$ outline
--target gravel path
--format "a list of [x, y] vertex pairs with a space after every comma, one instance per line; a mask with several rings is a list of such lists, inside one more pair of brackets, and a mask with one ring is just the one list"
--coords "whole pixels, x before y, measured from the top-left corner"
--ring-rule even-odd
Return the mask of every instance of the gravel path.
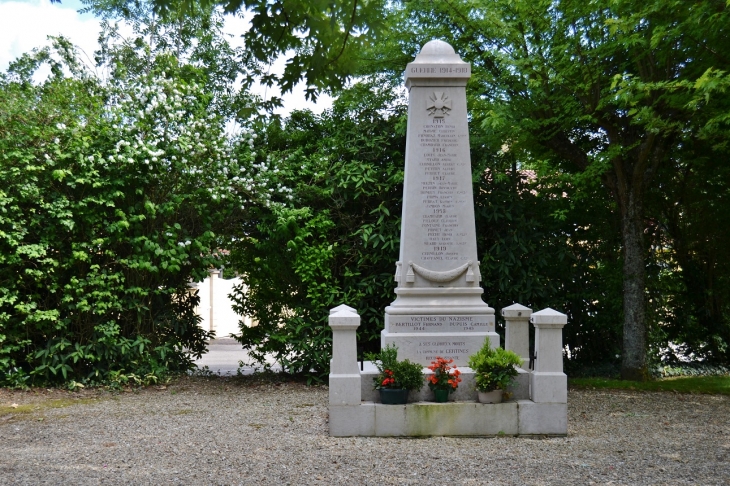
[[730, 483], [730, 397], [663, 393], [573, 391], [569, 393], [569, 433], [567, 438], [534, 439], [518, 438], [439, 438], [411, 439], [363, 438], [329, 438], [327, 422], [327, 388], [288, 383], [277, 385], [233, 378], [185, 378], [170, 386], [116, 394], [95, 391], [76, 394], [60, 391], [12, 392], [0, 389], [0, 484], [370, 484], [493, 484], [498, 485], [673, 484], [724, 485]]

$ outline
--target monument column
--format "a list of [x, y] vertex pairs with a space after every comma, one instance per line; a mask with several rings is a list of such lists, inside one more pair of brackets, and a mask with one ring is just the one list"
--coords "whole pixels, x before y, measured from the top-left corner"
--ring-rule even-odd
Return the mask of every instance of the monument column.
[[494, 310], [482, 301], [476, 241], [465, 88], [470, 75], [470, 65], [462, 60], [450, 45], [435, 39], [427, 43], [412, 63], [408, 64], [404, 77], [409, 97], [402, 223], [399, 260], [396, 264], [396, 300], [385, 309], [385, 328], [381, 335], [382, 347], [393, 342], [399, 349], [399, 359], [406, 358], [427, 365], [437, 356], [454, 359], [456, 365], [465, 365], [468, 357], [482, 346], [486, 337], [490, 338], [493, 347], [499, 346], [499, 338], [494, 329]]

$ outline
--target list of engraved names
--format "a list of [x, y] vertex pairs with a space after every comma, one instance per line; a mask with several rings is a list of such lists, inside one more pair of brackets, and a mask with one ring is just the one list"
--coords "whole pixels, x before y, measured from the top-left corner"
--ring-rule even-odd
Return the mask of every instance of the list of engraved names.
[[436, 332], [487, 332], [492, 330], [492, 321], [487, 315], [391, 315], [389, 318], [389, 331], [393, 333]]
[[422, 171], [421, 186], [419, 192], [423, 209], [420, 222], [424, 238], [421, 259], [425, 261], [455, 261], [468, 259], [461, 250], [460, 245], [466, 245], [465, 238], [468, 234], [460, 229], [459, 219], [460, 207], [465, 204], [469, 188], [464, 186], [457, 175], [467, 163], [459, 160], [458, 155], [461, 136], [457, 134], [456, 126], [452, 124], [445, 118], [432, 118], [423, 125], [418, 135], [418, 143], [424, 156], [418, 162], [418, 170]]

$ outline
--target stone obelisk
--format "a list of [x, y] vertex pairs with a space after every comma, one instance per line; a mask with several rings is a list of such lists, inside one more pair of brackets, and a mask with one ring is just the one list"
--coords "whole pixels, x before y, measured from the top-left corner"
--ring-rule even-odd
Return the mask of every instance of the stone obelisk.
[[462, 60], [447, 42], [433, 40], [426, 44], [413, 62], [408, 64], [405, 74], [405, 82], [409, 95], [402, 223], [399, 260], [396, 264], [397, 299], [385, 309], [385, 327], [381, 335], [382, 347], [392, 342], [399, 347], [399, 359], [406, 358], [427, 365], [437, 356], [454, 359], [456, 365], [465, 365], [468, 357], [479, 349], [488, 335], [494, 347], [499, 345], [499, 337], [495, 332], [494, 309], [483, 302], [477, 254], [465, 87], [470, 76], [470, 65]]

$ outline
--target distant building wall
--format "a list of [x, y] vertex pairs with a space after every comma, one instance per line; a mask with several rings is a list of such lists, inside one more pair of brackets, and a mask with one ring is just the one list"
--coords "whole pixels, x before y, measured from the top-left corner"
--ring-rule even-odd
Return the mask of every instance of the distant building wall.
[[240, 335], [239, 321], [243, 321], [246, 326], [250, 327], [253, 323], [251, 317], [238, 315], [233, 309], [233, 302], [228, 296], [233, 290], [234, 286], [241, 284], [241, 278], [221, 279], [219, 270], [213, 270], [205, 280], [191, 285], [191, 288], [199, 290], [200, 302], [196, 312], [202, 317], [201, 327], [206, 330], [214, 330], [217, 338], [227, 337], [231, 334]]

